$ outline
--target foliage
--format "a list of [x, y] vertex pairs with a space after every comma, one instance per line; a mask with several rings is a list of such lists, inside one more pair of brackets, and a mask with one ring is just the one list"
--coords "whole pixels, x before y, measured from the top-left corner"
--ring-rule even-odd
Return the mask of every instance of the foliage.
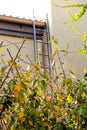
[[[57, 55], [58, 55], [61, 69], [62, 73], [55, 75], [52, 79], [46, 71], [41, 68], [40, 64], [36, 63], [37, 64], [29, 64], [28, 66], [28, 70], [27, 72], [23, 72], [21, 67], [19, 67], [17, 60], [18, 57], [25, 40], [24, 40], [17, 53], [15, 57], [13, 58], [10, 53], [9, 49], [7, 50], [11, 59], [7, 66], [3, 65], [3, 63], [2, 62], [2, 67], [0, 69], [0, 129], [19, 130], [86, 130], [87, 120], [87, 83], [86, 76], [84, 79], [75, 81], [68, 77], [66, 75], [63, 68], [62, 62], [59, 55], [59, 50], [56, 46], [52, 55], [53, 59]], [[53, 35], [51, 40], [58, 44], [57, 40]], [[73, 72], [71, 70], [70, 73], [74, 76], [75, 76]], [[68, 44], [65, 50], [68, 51]], [[60, 79], [61, 76], [61, 81]]]
[[83, 4], [79, 5], [81, 4], [77, 4], [75, 5], [70, 5], [67, 7], [75, 7], [75, 8], [79, 7], [80, 8], [81, 7], [80, 11], [79, 11], [73, 15], [69, 12], [71, 11], [68, 11], [69, 16], [71, 17], [72, 21], [76, 22], [77, 21], [86, 13], [87, 9], [87, 4]]
[[[63, 52], [65, 56], [69, 51], [69, 44], [67, 43], [65, 50], [60, 50], [58, 46], [58, 45], [55, 46], [51, 57], [53, 62], [52, 66], [53, 68], [53, 72], [51, 76], [49, 76], [49, 74], [46, 70], [42, 69], [40, 64], [36, 63], [34, 64], [30, 62], [28, 65], [28, 71], [23, 71], [23, 69], [19, 64], [18, 60], [22, 60], [24, 63], [24, 60], [20, 58], [20, 53], [21, 49], [24, 45], [25, 39], [24, 40], [17, 52], [15, 56], [16, 57], [12, 57], [11, 53], [8, 48], [7, 51], [11, 59], [6, 66], [4, 61], [0, 65], [0, 129], [3, 130], [86, 130], [87, 128], [87, 68], [84, 69], [84, 72], [85, 76], [81, 79], [72, 79], [75, 78], [75, 74], [71, 69], [69, 72], [72, 77], [66, 75], [63, 65], [63, 63], [60, 57], [60, 52]], [[82, 45], [83, 45], [81, 49], [79, 47], [77, 51], [81, 54], [87, 57], [87, 33], [81, 34], [83, 42]], [[87, 8], [86, 8], [84, 12], [84, 9], [86, 5], [77, 5], [77, 8], [81, 6], [82, 10], [81, 14], [77, 16], [74, 17], [75, 22], [79, 18], [86, 12]], [[57, 74], [55, 57], [56, 57], [60, 64], [59, 69], [60, 67], [61, 72]], [[58, 41], [53, 35], [49, 42], [53, 42], [56, 44], [58, 44]], [[3, 48], [1, 48], [0, 50], [1, 52]], [[76, 31], [78, 31], [77, 28]]]
[[[72, 21], [72, 22], [76, 22], [85, 15], [86, 12], [87, 14], [87, 4], [86, 3], [80, 4], [79, 3], [73, 4], [59, 5], [54, 2], [52, 2], [52, 5], [57, 7], [60, 8], [68, 8], [66, 9], [70, 8], [74, 8], [79, 9], [79, 11], [73, 14], [68, 10], [67, 12]], [[82, 35], [77, 28], [78, 27], [73, 27], [74, 31], [78, 33], [78, 35], [79, 33], [82, 38], [82, 44], [81, 48], [79, 48], [75, 51], [78, 51], [76, 52], [86, 57], [87, 59], [87, 32], [84, 32]], [[67, 2], [71, 2], [69, 0], [65, 0], [65, 4]], [[64, 49], [63, 52], [65, 51]]]
[[86, 13], [87, 9], [87, 4], [86, 3], [84, 4], [75, 4], [63, 5], [61, 6], [53, 2], [52, 1], [52, 5], [53, 5], [60, 8], [81, 8], [78, 12], [73, 15], [69, 10], [68, 13], [74, 23], [75, 22], [77, 21]]

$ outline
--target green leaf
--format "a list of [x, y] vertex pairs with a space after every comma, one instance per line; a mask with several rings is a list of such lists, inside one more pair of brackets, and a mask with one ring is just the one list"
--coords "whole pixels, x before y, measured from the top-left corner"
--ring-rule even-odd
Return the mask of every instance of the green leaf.
[[69, 72], [73, 79], [74, 78], [76, 77], [76, 76], [74, 72], [70, 70], [69, 71]]
[[67, 130], [66, 125], [62, 122], [60, 122], [56, 125], [55, 130]]
[[7, 68], [7, 65], [4, 65], [1, 69], [1, 73], [4, 73]]
[[54, 39], [54, 43], [57, 44], [58, 44], [58, 40], [56, 39]]
[[16, 86], [16, 81], [17, 80], [13, 79], [8, 82], [8, 86], [9, 88], [13, 88], [14, 86], [15, 84]]
[[56, 123], [56, 118], [52, 118], [50, 119], [53, 125], [57, 124]]
[[87, 39], [87, 33], [84, 33], [83, 36], [83, 38]]
[[87, 94], [87, 87], [86, 85], [83, 89], [86, 94]]
[[46, 81], [45, 80], [41, 80], [41, 83], [43, 89], [46, 85]]
[[71, 11], [68, 11], [69, 16], [71, 17], [72, 21], [76, 22], [77, 21], [86, 13], [87, 9], [87, 4], [83, 4], [85, 5], [82, 5], [82, 7], [79, 12], [75, 13], [74, 15], [69, 12]]
[[75, 25], [74, 27], [71, 28], [79, 35], [82, 36], [82, 35], [79, 30]]
[[69, 47], [69, 43], [67, 43], [66, 46], [66, 52], [68, 52]]
[[24, 91], [26, 92], [27, 90], [27, 85], [23, 82], [22, 81], [21, 85]]
[[3, 77], [1, 75], [0, 78], [0, 82], [2, 82]]
[[34, 117], [39, 117], [39, 111], [34, 108], [31, 108], [31, 115], [36, 116]]
[[78, 49], [77, 48], [77, 52], [82, 55], [86, 57], [87, 59], [87, 49], [80, 49], [82, 50]]
[[65, 53], [67, 51], [63, 50], [60, 50], [60, 51]]

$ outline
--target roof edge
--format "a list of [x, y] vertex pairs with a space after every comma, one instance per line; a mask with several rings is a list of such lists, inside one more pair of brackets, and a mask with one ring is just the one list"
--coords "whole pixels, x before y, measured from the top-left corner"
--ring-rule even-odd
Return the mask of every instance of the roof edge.
[[[8, 22], [17, 23], [23, 24], [32, 25], [33, 20], [29, 19], [22, 18], [10, 16], [4, 15], [0, 15], [0, 21], [4, 21]], [[40, 26], [45, 27], [45, 22], [43, 21], [35, 20], [35, 22], [36, 26]]]

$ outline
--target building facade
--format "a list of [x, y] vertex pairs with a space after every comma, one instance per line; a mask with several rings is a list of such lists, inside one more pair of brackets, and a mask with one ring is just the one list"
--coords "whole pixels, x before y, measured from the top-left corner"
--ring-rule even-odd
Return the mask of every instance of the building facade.
[[[12, 59], [11, 58], [7, 50], [8, 48], [13, 58], [16, 54], [24, 39], [26, 39], [24, 44], [21, 50], [19, 55], [21, 59], [20, 62], [22, 66], [26, 69], [29, 62], [35, 63], [34, 62], [34, 36], [33, 25], [33, 21], [31, 19], [27, 19], [15, 17], [3, 15], [0, 15], [0, 42], [1, 46], [0, 49], [1, 47], [0, 57], [1, 63], [4, 59], [5, 62], [7, 62]], [[36, 40], [42, 40], [43, 38], [43, 32], [40, 30], [43, 29], [44, 31], [45, 27], [45, 22], [39, 21], [35, 21], [35, 26], [36, 26], [38, 30], [36, 32]], [[39, 45], [39, 48], [42, 52], [42, 47], [43, 46]], [[23, 59], [24, 61], [24, 62], [22, 61]], [[28, 59], [27, 57], [28, 55]], [[29, 60], [30, 58], [30, 62]]]
[[[87, 66], [87, 59], [83, 56], [79, 54], [76, 52], [78, 48], [79, 48], [82, 46], [82, 42], [83, 40], [80, 34], [85, 34], [83, 33], [87, 32], [86, 24], [87, 18], [87, 13], [77, 21], [75, 22], [73, 22], [67, 12], [71, 12], [72, 15], [79, 11], [81, 9], [77, 8], [63, 8], [58, 6], [59, 5], [61, 6], [66, 5], [70, 5], [76, 4], [82, 2], [80, 3], [84, 2], [82, 0], [79, 2], [78, 0], [70, 2], [66, 2], [63, 0], [47, 0], [49, 1], [45, 4], [48, 4], [48, 16], [50, 32], [50, 36], [54, 35], [55, 39], [58, 39], [58, 44], [55, 45], [58, 46], [60, 54], [60, 59], [67, 74], [69, 70], [71, 70], [76, 73], [77, 77], [82, 77], [84, 68]], [[0, 42], [2, 45], [2, 51], [0, 52], [0, 56], [3, 56], [7, 60], [10, 58], [8, 52], [7, 53], [7, 48], [9, 48], [13, 56], [15, 56], [15, 52], [17, 51], [17, 46], [19, 47], [25, 37], [26, 37], [26, 40], [24, 45], [20, 53], [20, 55], [23, 57], [21, 58], [27, 60], [26, 56], [27, 54], [33, 63], [35, 58], [34, 37], [33, 22], [31, 19], [13, 18], [15, 17], [1, 15], [0, 18]], [[40, 21], [35, 21], [35, 25], [38, 29], [38, 31], [36, 33], [36, 40], [42, 41], [45, 41], [44, 36], [44, 31], [45, 31], [46, 27], [46, 22]], [[44, 44], [38, 44], [39, 48], [38, 50], [42, 52], [41, 53], [47, 54], [47, 51], [45, 46], [42, 45]], [[47, 61], [46, 57], [43, 56], [41, 60], [42, 64], [49, 62], [51, 61]], [[53, 41], [51, 44], [52, 51], [54, 51], [54, 48], [55, 44]], [[68, 49], [69, 53], [65, 54], [64, 51], [68, 46]], [[58, 60], [57, 63], [57, 68], [59, 68], [60, 64]], [[22, 62], [23, 65], [26, 69], [27, 65], [26, 64]], [[56, 3], [57, 6], [55, 6]], [[45, 30], [43, 31], [40, 30]]]
[[[66, 55], [65, 56], [63, 52], [61, 52], [61, 60], [66, 71], [70, 70], [74, 71], [77, 75], [77, 76], [81, 77], [83, 75], [83, 71], [84, 69], [87, 65], [87, 59], [83, 56], [77, 53], [77, 49], [82, 47], [82, 42], [83, 40], [80, 34], [87, 32], [87, 26], [86, 28], [87, 22], [87, 11], [84, 16], [79, 19], [78, 21], [74, 22], [73, 22], [68, 14], [69, 11], [72, 15], [73, 15], [81, 9], [82, 8], [63, 8], [58, 6], [59, 4], [60, 6], [67, 5], [79, 4], [83, 3], [83, 4], [87, 2], [85, 0], [84, 2], [81, 0], [69, 1], [67, 2], [63, 0], [51, 0], [51, 6], [50, 11], [49, 11], [51, 15], [50, 20], [50, 25], [51, 35], [54, 35], [55, 38], [58, 39], [58, 44], [59, 50], [65, 50], [65, 49], [68, 43], [69, 47], [69, 53]], [[52, 45], [52, 49], [53, 49], [55, 45], [53, 42]], [[56, 4], [57, 6], [55, 6]]]

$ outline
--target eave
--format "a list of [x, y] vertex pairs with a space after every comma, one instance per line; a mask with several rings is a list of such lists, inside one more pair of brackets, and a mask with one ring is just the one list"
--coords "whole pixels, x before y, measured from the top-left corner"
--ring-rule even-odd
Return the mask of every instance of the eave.
[[[33, 21], [30, 19], [21, 18], [17, 17], [8, 16], [4, 15], [0, 15], [0, 34], [13, 36], [22, 37], [27, 37], [33, 39]], [[35, 20], [36, 29], [37, 29], [36, 33], [37, 39], [42, 39], [43, 35], [43, 31], [41, 31], [45, 29], [45, 22], [41, 21]]]

